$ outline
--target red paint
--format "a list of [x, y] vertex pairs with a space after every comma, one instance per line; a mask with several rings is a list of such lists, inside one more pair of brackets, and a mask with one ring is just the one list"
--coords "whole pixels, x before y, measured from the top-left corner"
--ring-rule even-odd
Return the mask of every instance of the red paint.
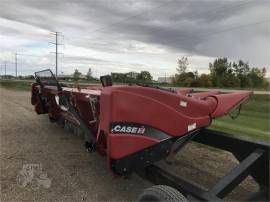
[[219, 94], [219, 91], [213, 91], [215, 90], [211, 91], [204, 92], [192, 93], [188, 94], [194, 98], [203, 99], [209, 96]]
[[223, 115], [227, 114], [236, 107], [243, 102], [253, 93], [249, 91], [245, 91], [243, 92], [232, 93], [226, 94], [215, 95], [211, 96], [214, 97], [217, 101], [217, 106], [214, 112], [212, 112], [212, 116], [215, 117], [223, 116]]
[[[83, 120], [89, 128], [96, 136], [96, 147], [98, 152], [102, 155], [107, 155], [109, 165], [112, 159], [119, 159], [144, 149], [160, 142], [159, 140], [141, 135], [119, 134], [111, 134], [110, 125], [115, 122], [134, 123], [140, 124], [143, 126], [150, 126], [167, 134], [172, 137], [179, 137], [187, 134], [192, 126], [196, 126], [193, 130], [208, 126], [211, 122], [211, 117], [217, 117], [222, 116], [228, 113], [238, 105], [248, 98], [251, 92], [243, 92], [224, 94], [218, 94], [218, 91], [214, 91], [198, 93], [191, 93], [191, 89], [181, 89], [176, 93], [166, 91], [153, 88], [137, 86], [115, 86], [103, 88], [99, 86], [94, 86], [79, 90], [76, 88], [63, 88], [62, 94], [69, 96], [72, 103], [79, 113]], [[43, 88], [36, 84], [32, 84], [32, 97], [31, 102], [35, 107], [37, 114], [48, 113], [55, 118], [61, 117], [67, 120], [71, 120], [75, 118], [70, 114], [62, 111], [60, 107], [55, 100], [55, 96], [59, 93], [55, 87], [51, 86], [46, 86]], [[89, 96], [94, 96], [97, 100], [96, 106], [97, 111], [96, 113], [97, 119], [96, 123], [89, 123], [94, 119], [89, 100]], [[40, 97], [46, 98], [45, 111], [41, 111], [41, 102]], [[186, 96], [189, 92], [192, 96]]]

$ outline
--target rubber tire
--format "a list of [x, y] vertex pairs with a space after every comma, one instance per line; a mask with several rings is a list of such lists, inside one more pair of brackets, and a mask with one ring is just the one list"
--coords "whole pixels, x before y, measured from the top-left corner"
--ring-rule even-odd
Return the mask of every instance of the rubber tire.
[[142, 202], [145, 201], [164, 201], [169, 202], [167, 201], [187, 202], [188, 200], [177, 190], [169, 186], [163, 185], [157, 185], [153, 186], [144, 190], [142, 194], [139, 196], [138, 201]]
[[49, 119], [51, 123], [55, 123], [57, 120], [57, 119], [49, 116]]

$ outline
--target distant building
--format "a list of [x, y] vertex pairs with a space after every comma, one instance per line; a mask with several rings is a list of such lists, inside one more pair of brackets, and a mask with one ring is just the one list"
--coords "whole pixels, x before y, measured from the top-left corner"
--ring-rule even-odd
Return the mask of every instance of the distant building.
[[85, 75], [81, 74], [79, 77], [79, 79], [87, 79], [87, 75]]
[[73, 74], [69, 75], [67, 75], [61, 74], [57, 76], [58, 79], [63, 80], [68, 80], [73, 79]]
[[138, 74], [140, 73], [135, 72], [121, 73], [113, 73], [112, 71], [111, 76], [114, 77], [123, 77], [132, 78], [136, 79]]
[[136, 79], [139, 73], [135, 72], [128, 72], [130, 73], [126, 73], [126, 77]]
[[168, 84], [172, 83], [173, 79], [173, 77], [171, 76], [169, 77], [158, 77], [158, 81], [157, 79], [158, 83], [170, 83]]
[[[71, 80], [75, 77], [74, 76], [73, 74], [67, 75], [61, 74], [57, 76], [58, 79], [63, 80]], [[79, 76], [79, 79], [87, 79], [87, 76], [82, 74]]]
[[16, 78], [12, 75], [0, 75], [0, 79], [14, 79]]
[[118, 80], [122, 79], [125, 75], [124, 73], [111, 73], [111, 76], [113, 80]]
[[136, 79], [139, 73], [135, 72], [130, 72], [126, 73], [111, 73], [112, 79], [113, 81], [118, 82], [132, 82], [136, 81]]

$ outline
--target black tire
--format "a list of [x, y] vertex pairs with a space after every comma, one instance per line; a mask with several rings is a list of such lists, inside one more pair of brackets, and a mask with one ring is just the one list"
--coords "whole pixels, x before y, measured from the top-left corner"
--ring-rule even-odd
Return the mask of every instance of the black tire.
[[49, 116], [49, 119], [51, 123], [54, 123], [58, 120], [56, 118]]
[[144, 190], [142, 194], [139, 196], [138, 201], [142, 202], [145, 201], [164, 201], [168, 202], [169, 201], [186, 202], [188, 201], [179, 191], [169, 186], [163, 185], [155, 185], [157, 186], [153, 186]]

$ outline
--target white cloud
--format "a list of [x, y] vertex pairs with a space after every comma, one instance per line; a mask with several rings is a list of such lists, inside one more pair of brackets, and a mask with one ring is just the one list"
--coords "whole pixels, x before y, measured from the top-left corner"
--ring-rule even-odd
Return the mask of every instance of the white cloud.
[[[225, 57], [235, 60], [242, 59], [249, 62], [252, 66], [267, 67], [269, 75], [270, 30], [269, 23], [244, 27], [240, 26], [250, 23], [270, 19], [269, 10], [269, 1], [260, 0], [256, 1], [218, 1], [214, 2], [210, 0], [200, 1], [151, 1], [128, 1], [116, 0], [113, 4], [106, 0], [96, 1], [78, 1], [68, 0], [63, 2], [34, 0], [2, 0], [0, 11], [0, 57], [1, 63], [8, 60], [10, 72], [14, 71], [14, 53], [18, 52], [22, 54], [19, 58], [18, 62], [21, 74], [29, 74], [42, 68], [52, 67], [55, 65], [54, 56], [49, 52], [54, 51], [54, 46], [49, 46], [48, 42], [55, 40], [49, 31], [61, 31], [65, 36], [64, 40], [59, 36], [60, 43], [64, 43], [65, 47], [59, 46], [60, 51], [65, 53], [64, 57], [60, 56], [59, 63], [60, 68], [59, 72], [72, 73], [76, 67], [85, 74], [90, 66], [96, 75], [100, 75], [118, 71], [122, 72], [148, 70], [156, 77], [161, 76], [175, 74], [177, 58], [189, 54], [189, 71], [197, 70], [201, 73], [208, 72], [208, 63], [218, 56]], [[224, 31], [237, 26], [241, 28], [225, 32]], [[31, 57], [25, 55], [37, 55], [42, 57]]]

